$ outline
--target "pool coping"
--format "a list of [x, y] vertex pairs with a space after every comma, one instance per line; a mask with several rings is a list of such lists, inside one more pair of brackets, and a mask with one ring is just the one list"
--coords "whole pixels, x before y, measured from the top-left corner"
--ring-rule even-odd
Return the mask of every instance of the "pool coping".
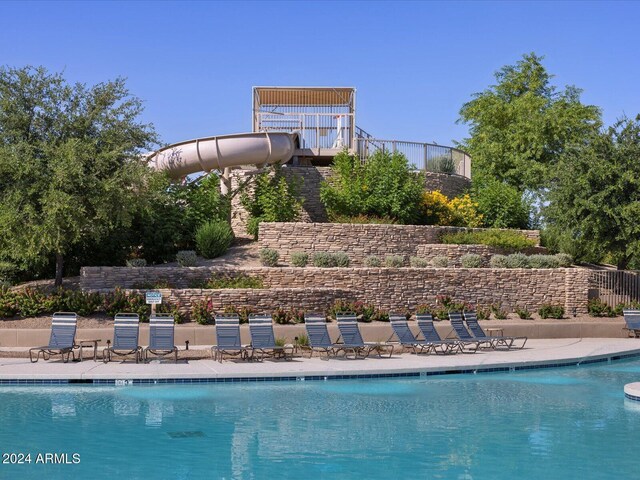
[[[195, 360], [180, 364], [154, 362], [147, 364], [84, 361], [79, 363], [41, 362], [32, 365], [28, 359], [0, 359], [0, 386], [33, 385], [134, 385], [228, 383], [343, 380], [424, 377], [467, 374], [503, 373], [552, 368], [573, 367], [636, 358], [640, 358], [640, 343], [631, 339], [550, 339], [534, 341], [534, 348], [522, 350], [482, 352], [470, 355], [461, 354], [446, 356], [401, 354], [389, 359], [346, 360], [342, 359], [321, 360], [317, 358], [283, 362], [219, 363], [212, 360]], [[396, 362], [403, 362], [399, 367]]]

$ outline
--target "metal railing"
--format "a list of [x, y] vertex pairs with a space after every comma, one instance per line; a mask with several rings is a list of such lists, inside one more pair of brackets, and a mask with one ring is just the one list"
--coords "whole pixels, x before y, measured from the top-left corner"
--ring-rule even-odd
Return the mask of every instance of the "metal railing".
[[301, 141], [300, 148], [315, 149], [330, 149], [341, 150], [345, 148], [353, 150], [353, 114], [341, 113], [273, 113], [259, 112], [255, 114], [257, 118], [258, 131], [272, 131], [298, 133]]
[[608, 305], [613, 308], [620, 304], [628, 304], [632, 302], [640, 302], [640, 271], [634, 270], [592, 270], [589, 275], [589, 283], [590, 297], [597, 297]]
[[471, 157], [465, 152], [455, 148], [426, 143], [376, 139], [367, 134], [367, 137], [356, 137], [356, 150], [362, 161], [366, 161], [368, 157], [378, 152], [401, 153], [407, 158], [408, 162], [416, 168], [428, 171], [458, 175], [470, 178]]

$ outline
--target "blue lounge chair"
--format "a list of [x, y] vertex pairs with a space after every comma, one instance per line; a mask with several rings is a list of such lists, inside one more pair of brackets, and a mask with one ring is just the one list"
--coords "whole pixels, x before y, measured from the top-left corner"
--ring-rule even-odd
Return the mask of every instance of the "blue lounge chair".
[[622, 329], [627, 331], [629, 337], [633, 337], [637, 338], [640, 337], [640, 310], [630, 309], [624, 309], [623, 312], [625, 323], [625, 327]]
[[323, 314], [311, 313], [304, 316], [305, 322], [305, 326], [309, 340], [310, 353], [309, 358], [312, 356], [314, 351], [325, 353], [327, 359], [331, 355], [335, 356], [339, 346], [333, 343], [331, 340], [326, 323], [326, 319]]
[[117, 313], [114, 319], [114, 337], [112, 346], [110, 340], [107, 341], [107, 347], [103, 351], [103, 361], [106, 363], [110, 361], [112, 354], [120, 356], [125, 356], [135, 354], [135, 360], [138, 364], [142, 356], [142, 349], [139, 345], [139, 315], [132, 313]]
[[475, 353], [480, 348], [494, 348], [493, 340], [479, 340], [472, 336], [467, 329], [464, 324], [462, 313], [458, 312], [449, 312], [449, 319], [454, 332], [458, 338], [462, 346], [466, 350], [470, 350]]
[[[487, 336], [486, 334], [479, 324], [476, 313], [471, 311], [465, 311], [463, 314], [464, 319], [469, 329], [475, 338], [479, 340], [489, 340], [493, 342], [493, 347], [496, 348], [504, 347], [508, 349], [515, 348], [522, 349], [525, 345], [528, 338], [525, 336], [516, 337], [512, 336]], [[518, 344], [522, 341], [521, 345]]]
[[174, 341], [174, 317], [169, 314], [155, 314], [150, 317], [150, 337], [149, 344], [144, 350], [144, 357], [147, 362], [150, 354], [157, 356], [164, 356], [173, 354], [177, 364], [178, 356], [178, 351]]
[[389, 351], [389, 358], [393, 355], [394, 344], [387, 342], [364, 342], [357, 322], [357, 318], [355, 314], [337, 314], [336, 317], [340, 334], [337, 344], [343, 345], [343, 349], [352, 349], [356, 357], [359, 356], [368, 357], [372, 352], [376, 352], [380, 358], [383, 350]]
[[434, 348], [432, 343], [427, 341], [418, 340], [410, 329], [405, 315], [394, 314], [390, 314], [389, 318], [393, 333], [398, 339], [402, 347], [409, 348], [416, 354], [428, 353]]
[[457, 340], [443, 340], [435, 328], [433, 321], [433, 315], [426, 313], [424, 314], [416, 314], [416, 318], [418, 326], [426, 342], [430, 342], [433, 346], [433, 351], [438, 354], [451, 354], [463, 351], [463, 345]]
[[241, 359], [247, 359], [249, 348], [241, 344], [239, 315], [216, 315], [215, 319], [216, 345], [211, 347], [211, 352], [213, 359], [222, 363], [225, 355], [233, 357], [236, 356]]
[[[72, 312], [55, 312], [52, 317], [52, 324], [49, 343], [47, 346], [38, 347], [34, 347], [29, 350], [30, 361], [33, 363], [37, 362], [41, 353], [44, 360], [49, 360], [50, 356], [55, 355], [61, 355], [64, 363], [68, 362], [70, 354], [73, 360], [75, 360], [75, 355], [73, 351], [75, 344], [75, 337], [77, 326], [77, 314]], [[36, 358], [32, 357], [34, 352], [36, 352]]]
[[254, 358], [256, 352], [260, 354], [259, 360], [263, 360], [265, 356], [276, 358], [283, 358], [290, 361], [293, 357], [293, 346], [278, 346], [276, 344], [271, 315], [249, 315], [249, 326], [251, 338], [251, 354], [250, 359]]

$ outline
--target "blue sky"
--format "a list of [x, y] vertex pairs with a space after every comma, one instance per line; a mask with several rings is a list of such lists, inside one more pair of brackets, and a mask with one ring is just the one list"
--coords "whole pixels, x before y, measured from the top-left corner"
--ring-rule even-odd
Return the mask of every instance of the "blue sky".
[[557, 85], [574, 84], [584, 90], [582, 101], [602, 107], [607, 125], [622, 115], [634, 116], [640, 112], [640, 61], [636, 28], [640, 20], [640, 2], [265, 2], [4, 2], [0, 2], [0, 63], [11, 66], [42, 65], [53, 71], [64, 71], [67, 79], [91, 84], [120, 76], [127, 77], [130, 90], [145, 101], [144, 120], [153, 123], [165, 144], [202, 136], [251, 131], [251, 87], [255, 85], [308, 85], [353, 86], [357, 88], [358, 125], [378, 137], [449, 144], [466, 136], [466, 126], [454, 124], [462, 104], [494, 82], [493, 73], [503, 65], [515, 63], [524, 53], [533, 52], [545, 56], [545, 64]]

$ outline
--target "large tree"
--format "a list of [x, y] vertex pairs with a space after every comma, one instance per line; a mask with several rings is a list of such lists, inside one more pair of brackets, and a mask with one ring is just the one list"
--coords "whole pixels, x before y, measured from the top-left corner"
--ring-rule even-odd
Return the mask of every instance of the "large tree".
[[556, 233], [561, 244], [569, 245], [586, 260], [598, 260], [607, 256], [621, 269], [627, 268], [631, 261], [640, 258], [640, 115], [635, 120], [623, 119], [605, 131], [593, 134], [585, 143], [575, 145], [564, 152], [556, 170], [556, 175], [551, 184], [549, 197], [550, 203], [544, 214], [551, 230]]
[[552, 77], [541, 63], [543, 58], [532, 53], [526, 55], [514, 65], [505, 66], [495, 73], [496, 84], [479, 93], [461, 108], [459, 122], [469, 125], [470, 137], [463, 141], [462, 147], [471, 154], [474, 180], [481, 182], [487, 177], [503, 181], [521, 191], [528, 190], [535, 191], [545, 187], [560, 156], [567, 146], [579, 142], [600, 126], [600, 111], [596, 106], [583, 105], [580, 101], [580, 90], [570, 85], [561, 91], [549, 83]]
[[141, 123], [138, 118], [142, 110], [141, 100], [129, 94], [122, 78], [88, 87], [83, 84], [69, 84], [61, 74], [47, 72], [44, 68], [17, 68], [0, 67], [0, 225], [0, 249], [5, 257], [27, 264], [55, 257], [57, 286], [62, 283], [64, 258], [75, 247], [85, 242], [108, 239], [113, 232], [130, 226], [135, 213], [143, 200], [149, 172], [139, 154], [156, 143], [153, 126]]

